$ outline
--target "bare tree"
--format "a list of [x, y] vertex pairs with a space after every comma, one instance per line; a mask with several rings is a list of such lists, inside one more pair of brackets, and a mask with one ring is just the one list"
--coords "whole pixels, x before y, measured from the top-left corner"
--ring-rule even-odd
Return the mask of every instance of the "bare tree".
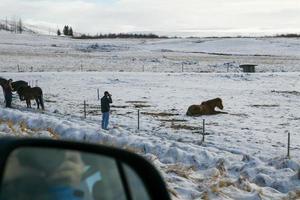
[[11, 32], [14, 33], [12, 32], [17, 33], [17, 24], [16, 19], [14, 16], [11, 21], [11, 25], [10, 23], [11, 28]]
[[6, 16], [5, 23], [5, 30], [8, 31], [9, 30], [8, 25], [8, 21]]
[[21, 18], [20, 18], [17, 25], [17, 30], [21, 35], [23, 31], [23, 24]]

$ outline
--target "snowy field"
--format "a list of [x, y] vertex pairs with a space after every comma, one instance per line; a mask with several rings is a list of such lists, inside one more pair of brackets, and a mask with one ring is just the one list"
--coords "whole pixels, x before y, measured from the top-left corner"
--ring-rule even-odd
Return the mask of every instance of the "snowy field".
[[118, 39], [88, 40], [79, 40], [61, 37], [41, 35], [21, 34], [13, 34], [0, 31], [0, 72], [33, 71], [37, 72], [50, 71], [97, 71], [154, 72], [240, 72], [239, 64], [258, 64], [257, 71], [262, 72], [285, 72], [300, 71], [300, 40], [293, 38], [221, 38], [167, 39], [134, 39], [130, 40]]
[[[15, 99], [16, 109], [0, 109], [0, 115], [3, 123], [0, 127], [0, 131], [12, 134], [47, 135], [47, 131], [51, 133], [56, 137], [91, 141], [105, 143], [132, 149], [145, 155], [154, 161], [164, 174], [166, 180], [178, 199], [193, 199], [204, 196], [208, 190], [211, 198], [256, 199], [278, 199], [291, 196], [293, 191], [300, 187], [300, 180], [295, 177], [296, 173], [299, 168], [300, 154], [300, 117], [299, 113], [300, 103], [299, 99], [300, 73], [229, 74], [225, 73], [192, 74], [188, 73], [181, 74], [173, 73], [102, 73], [98, 72], [74, 73], [67, 72], [55, 73], [4, 73], [5, 77], [11, 77], [16, 80], [22, 79], [31, 82], [38, 81], [39, 86], [44, 89], [46, 110], [43, 114], [33, 109], [24, 109], [25, 103]], [[228, 114], [200, 117], [186, 117], [185, 113], [189, 105], [220, 96]], [[99, 103], [97, 99], [97, 88], [102, 92], [106, 89], [112, 93], [114, 102], [112, 108], [111, 130], [107, 132], [100, 129], [100, 122]], [[287, 146], [287, 132], [291, 132], [291, 160], [285, 159]], [[201, 145], [202, 119], [206, 119], [206, 130], [208, 134]], [[87, 100], [87, 119], [83, 119], [83, 100]], [[139, 108], [141, 113], [140, 131], [137, 130], [137, 112]], [[32, 130], [39, 130], [30, 134], [21, 129]], [[3, 122], [12, 122], [14, 128], [9, 128], [9, 123]]]
[[[195, 43], [196, 39], [148, 40], [94, 40], [80, 41], [56, 37], [6, 34], [0, 32], [0, 76], [17, 80], [24, 80], [43, 88], [46, 110], [42, 112], [34, 108], [30, 109], [25, 108], [25, 102], [20, 102], [16, 96], [13, 102], [14, 109], [0, 108], [0, 134], [5, 135], [44, 137], [81, 140], [115, 146], [139, 153], [151, 161], [160, 171], [164, 177], [174, 200], [211, 199], [243, 199], [247, 200], [266, 199], [300, 199], [300, 193], [300, 97], [300, 69], [299, 65], [300, 41], [293, 39], [212, 39], [205, 39], [200, 43]], [[222, 98], [224, 109], [228, 114], [198, 117], [189, 117], [185, 115], [188, 106], [217, 97]], [[110, 128], [109, 132], [100, 129], [101, 117], [97, 92], [98, 88], [101, 95], [106, 89], [112, 94], [113, 101]], [[259, 63], [258, 70], [264, 73], [245, 74], [239, 71], [238, 63]], [[291, 159], [287, 159], [287, 139], [288, 131], [291, 135]], [[83, 117], [83, 101], [87, 101], [87, 119]], [[205, 141], [202, 141], [202, 122], [205, 118]], [[198, 59], [198, 64], [184, 65], [186, 72], [179, 73], [182, 69], [182, 63], [193, 63]], [[137, 114], [140, 110], [140, 130], [137, 129]], [[19, 68], [27, 72], [16, 73], [16, 63], [20, 63]], [[3, 108], [3, 95], [0, 91], [0, 103]], [[34, 72], [28, 72], [31, 65]], [[205, 53], [187, 53], [196, 51]], [[145, 70], [141, 72], [141, 63]], [[213, 55], [216, 53], [229, 55]], [[79, 70], [82, 63], [83, 69]]]

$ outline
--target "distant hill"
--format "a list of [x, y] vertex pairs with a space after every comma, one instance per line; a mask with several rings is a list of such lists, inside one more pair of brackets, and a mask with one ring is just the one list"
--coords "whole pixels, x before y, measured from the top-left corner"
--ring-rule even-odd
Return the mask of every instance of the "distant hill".
[[57, 30], [56, 28], [52, 28], [48, 26], [40, 25], [34, 25], [26, 23], [21, 22], [21, 24], [19, 20], [14, 21], [12, 20], [6, 20], [0, 19], [0, 30], [8, 31], [17, 33], [21, 33], [23, 32], [36, 34], [49, 35], [55, 35], [57, 34]]

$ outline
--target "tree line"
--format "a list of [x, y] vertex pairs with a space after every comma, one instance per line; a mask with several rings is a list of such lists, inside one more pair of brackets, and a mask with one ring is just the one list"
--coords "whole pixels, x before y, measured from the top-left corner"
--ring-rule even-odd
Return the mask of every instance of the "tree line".
[[17, 19], [19, 20], [13, 19], [14, 20], [9, 20], [6, 18], [4, 22], [0, 22], [0, 30], [4, 30], [9, 31], [15, 33], [19, 33], [21, 34], [24, 30], [24, 28], [23, 23], [21, 18]]
[[82, 35], [74, 37], [72, 38], [79, 39], [108, 39], [123, 38], [127, 39], [134, 38], [154, 39], [159, 38], [168, 38], [164, 36], [159, 36], [151, 33], [147, 34], [143, 34], [125, 33], [117, 33], [119, 34], [114, 33], [110, 33], [108, 34], [99, 34], [91, 36], [91, 35], [82, 34]]
[[73, 38], [73, 30], [71, 26], [67, 25], [66, 24], [63, 28], [63, 32], [61, 32], [59, 28], [57, 31], [57, 35], [60, 36], [62, 34], [66, 36], [72, 36]]
[[117, 33], [102, 34], [90, 35], [82, 34], [79, 36], [74, 36], [72, 27], [67, 25], [66, 24], [63, 28], [63, 29], [62, 33], [59, 28], [57, 31], [57, 35], [59, 36], [62, 35], [62, 34], [66, 36], [70, 36], [75, 39], [104, 39], [108, 38], [112, 39], [117, 38], [127, 38], [125, 39], [132, 38], [143, 38], [147, 39], [164, 38], [168, 38], [164, 36], [159, 36], [152, 33], [146, 34], [127, 33], [121, 33], [115, 34]]

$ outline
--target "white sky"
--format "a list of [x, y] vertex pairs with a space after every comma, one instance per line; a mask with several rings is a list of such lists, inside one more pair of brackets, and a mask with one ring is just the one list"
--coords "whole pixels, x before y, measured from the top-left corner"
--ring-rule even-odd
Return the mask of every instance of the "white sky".
[[206, 34], [223, 34], [235, 32], [238, 33], [267, 33], [300, 32], [300, 0], [0, 0], [0, 18], [5, 19], [6, 18], [20, 17], [26, 22], [33, 24], [45, 24], [54, 27], [61, 27], [66, 24], [71, 25], [75, 31], [85, 33], [129, 32], [142, 31], [148, 31], [156, 33], [169, 34], [173, 33], [193, 35], [198, 32]]

